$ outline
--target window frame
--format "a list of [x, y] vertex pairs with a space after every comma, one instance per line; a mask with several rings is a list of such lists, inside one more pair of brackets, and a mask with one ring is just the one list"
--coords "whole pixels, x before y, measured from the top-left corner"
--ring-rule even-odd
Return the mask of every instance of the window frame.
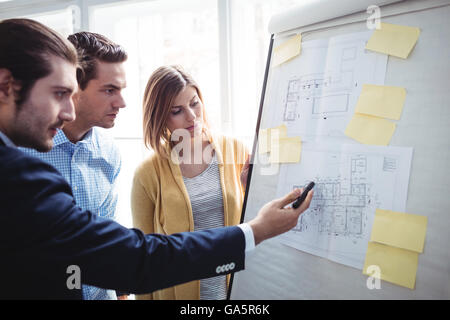
[[[71, 6], [79, 12], [74, 12], [74, 18], [72, 22], [74, 32], [78, 32], [82, 30], [89, 30], [92, 25], [92, 11], [95, 7], [102, 6], [117, 5], [121, 3], [125, 4], [142, 2], [150, 0], [44, 0], [40, 1], [24, 0], [17, 0], [13, 1], [0, 3], [0, 20], [14, 17], [18, 17], [27, 15], [42, 14], [66, 10]], [[232, 120], [233, 112], [231, 105], [231, 101], [233, 101], [231, 80], [232, 81], [231, 33], [231, 0], [216, 0], [218, 9], [219, 45], [219, 70], [220, 88], [221, 128], [224, 133], [230, 134], [234, 131]]]
[[[233, 67], [233, 43], [233, 27], [232, 22], [233, 0], [215, 0], [217, 4], [218, 30], [218, 44], [219, 66], [218, 72], [219, 86], [220, 128], [220, 132], [225, 135], [237, 136], [239, 138], [236, 134], [237, 125], [233, 120], [238, 112], [237, 107], [233, 107], [233, 101], [236, 101], [237, 92], [233, 93], [233, 81], [236, 71]], [[159, 0], [42, 0], [38, 1], [26, 0], [16, 0], [11, 2], [0, 2], [0, 20], [9, 18], [34, 15], [54, 13], [72, 8], [72, 20], [73, 32], [77, 32], [85, 30], [90, 31], [93, 27], [94, 10], [100, 7], [115, 6], [122, 4], [129, 4]], [[142, 146], [139, 150], [141, 156], [144, 158], [153, 152], [144, 148], [142, 137], [132, 137], [118, 136], [114, 135], [114, 138], [118, 144], [132, 145], [126, 141], [131, 141], [134, 146], [137, 141]], [[119, 223], [131, 227], [131, 217], [121, 218], [122, 211], [119, 203], [117, 217]], [[123, 178], [123, 172], [127, 170], [128, 174], [134, 170], [125, 165], [122, 169], [121, 177]], [[123, 180], [120, 184], [128, 190], [128, 185], [132, 182]], [[254, 136], [256, 128], [249, 128], [249, 135]], [[123, 195], [119, 197], [126, 208], [129, 200], [123, 200]], [[252, 138], [249, 145], [251, 149]], [[259, 101], [257, 101], [257, 108], [259, 105]], [[270, 35], [266, 34], [269, 40]]]

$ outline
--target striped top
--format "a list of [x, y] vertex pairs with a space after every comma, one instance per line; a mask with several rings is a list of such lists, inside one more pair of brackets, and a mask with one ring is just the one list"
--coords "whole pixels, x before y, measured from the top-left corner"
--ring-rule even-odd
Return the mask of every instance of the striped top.
[[[200, 174], [192, 178], [183, 177], [186, 188], [189, 195], [192, 208], [194, 224], [194, 231], [220, 227], [224, 227], [224, 212], [223, 199], [218, 165], [215, 153], [213, 158], [207, 169]], [[226, 275], [221, 275], [214, 277], [200, 280], [200, 300], [226, 300]]]

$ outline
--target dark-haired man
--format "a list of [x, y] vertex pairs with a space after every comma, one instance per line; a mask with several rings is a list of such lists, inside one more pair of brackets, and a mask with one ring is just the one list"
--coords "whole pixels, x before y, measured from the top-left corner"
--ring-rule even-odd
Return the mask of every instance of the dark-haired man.
[[295, 190], [284, 197], [267, 203], [254, 219], [241, 225], [165, 236], [156, 234], [146, 235], [135, 229], [128, 229], [109, 219], [105, 219], [82, 209], [76, 205], [69, 185], [56, 169], [48, 164], [17, 149], [16, 145], [31, 147], [41, 151], [51, 150], [53, 143], [53, 138], [63, 123], [74, 119], [72, 96], [76, 88], [76, 53], [73, 46], [50, 29], [35, 21], [24, 19], [11, 19], [0, 22], [0, 252], [2, 259], [0, 265], [0, 299], [12, 298], [81, 299], [80, 282], [98, 287], [140, 293], [146, 293], [194, 280], [242, 270], [244, 266], [246, 252], [262, 241], [287, 231], [296, 225], [298, 216], [310, 205], [312, 193], [308, 194], [306, 201], [297, 209], [284, 208], [299, 196], [300, 190]]
[[[83, 209], [105, 218], [115, 219], [118, 198], [115, 186], [121, 167], [121, 161], [120, 154], [110, 137], [104, 134], [96, 127], [109, 128], [113, 127], [116, 118], [121, 108], [126, 106], [121, 92], [126, 86], [126, 80], [124, 66], [127, 56], [124, 49], [107, 38], [99, 34], [88, 32], [79, 32], [68, 37], [69, 41], [75, 46], [79, 59], [79, 67], [77, 73], [77, 79], [79, 87], [73, 98], [76, 116], [75, 120], [67, 123], [56, 135], [53, 140], [54, 146], [50, 152], [38, 152], [33, 149], [22, 149], [27, 153], [36, 156], [52, 165], [64, 176], [71, 186], [76, 203]], [[88, 300], [108, 300], [117, 298], [114, 290], [104, 289], [82, 285], [83, 299]]]

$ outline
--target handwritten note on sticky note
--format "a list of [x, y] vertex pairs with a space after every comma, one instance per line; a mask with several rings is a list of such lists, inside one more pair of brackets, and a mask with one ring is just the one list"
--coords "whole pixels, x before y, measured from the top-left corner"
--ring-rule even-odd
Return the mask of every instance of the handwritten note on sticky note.
[[286, 62], [291, 59], [297, 56], [301, 53], [301, 34], [299, 34], [293, 37], [292, 37], [277, 47], [273, 50], [272, 65], [274, 67]]
[[383, 280], [399, 285], [412, 289], [414, 289], [418, 263], [418, 253], [413, 251], [397, 248], [373, 242], [369, 242], [363, 269], [363, 273], [372, 276], [376, 276], [376, 274], [368, 274], [367, 271], [369, 266], [376, 266], [380, 272], [379, 276]]
[[358, 113], [396, 120], [399, 120], [402, 112], [406, 95], [406, 89], [399, 87], [366, 84], [365, 84], [364, 84], [356, 106], [355, 112]]
[[380, 243], [421, 253], [423, 250], [427, 225], [427, 217], [419, 215], [397, 212], [386, 210], [376, 209], [375, 217], [372, 228], [371, 241]]
[[301, 146], [302, 146], [300, 137], [282, 137], [277, 140], [272, 140], [272, 144], [270, 156], [270, 163], [297, 163], [300, 161], [301, 151]]
[[345, 133], [348, 136], [363, 144], [376, 145], [388, 145], [390, 141], [395, 130], [396, 124], [384, 119], [367, 115], [355, 113], [353, 117], [347, 126]]
[[381, 28], [374, 31], [366, 45], [366, 49], [406, 59], [409, 55], [418, 40], [420, 33], [420, 29], [415, 27], [404, 26], [385, 23], [381, 23]]

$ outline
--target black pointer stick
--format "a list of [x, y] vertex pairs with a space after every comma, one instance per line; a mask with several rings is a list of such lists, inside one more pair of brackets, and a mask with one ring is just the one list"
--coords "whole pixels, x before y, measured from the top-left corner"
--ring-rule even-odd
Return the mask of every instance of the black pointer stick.
[[307, 187], [306, 187], [302, 193], [293, 204], [292, 207], [295, 209], [297, 209], [303, 202], [305, 200], [308, 193], [314, 186], [315, 184], [314, 182], [310, 182]]

